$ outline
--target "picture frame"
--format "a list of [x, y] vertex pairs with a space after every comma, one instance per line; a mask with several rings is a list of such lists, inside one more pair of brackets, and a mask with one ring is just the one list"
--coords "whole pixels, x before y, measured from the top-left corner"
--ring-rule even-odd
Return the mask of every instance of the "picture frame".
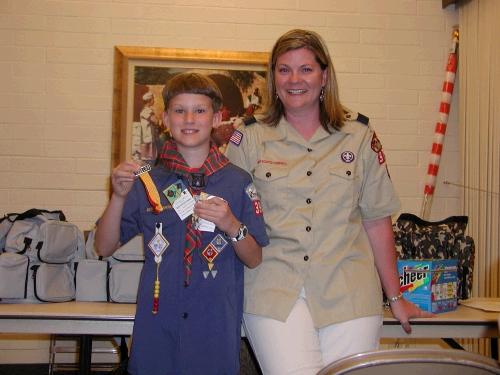
[[[232, 133], [233, 125], [239, 117], [258, 112], [265, 104], [265, 78], [268, 56], [268, 52], [252, 52], [234, 51], [123, 46], [115, 46], [114, 57], [113, 113], [112, 140], [112, 167], [125, 160], [135, 160], [145, 163], [154, 164], [156, 158], [161, 149], [162, 142], [168, 138], [168, 130], [162, 127], [163, 102], [161, 92], [167, 80], [182, 71], [194, 71], [206, 74], [216, 82], [223, 95], [223, 121], [221, 127], [212, 133], [214, 141], [222, 148]], [[153, 96], [153, 104], [148, 104], [150, 108], [146, 110], [146, 100]], [[146, 122], [145, 114], [152, 114], [150, 126]]]

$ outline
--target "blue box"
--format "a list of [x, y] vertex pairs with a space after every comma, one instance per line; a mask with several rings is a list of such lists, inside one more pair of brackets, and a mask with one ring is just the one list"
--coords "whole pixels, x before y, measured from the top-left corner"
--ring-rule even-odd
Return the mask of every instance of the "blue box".
[[404, 298], [419, 306], [423, 310], [438, 313], [455, 310], [457, 307], [457, 259], [446, 259], [444, 260], [398, 260], [398, 270], [400, 278], [400, 290], [403, 294]]

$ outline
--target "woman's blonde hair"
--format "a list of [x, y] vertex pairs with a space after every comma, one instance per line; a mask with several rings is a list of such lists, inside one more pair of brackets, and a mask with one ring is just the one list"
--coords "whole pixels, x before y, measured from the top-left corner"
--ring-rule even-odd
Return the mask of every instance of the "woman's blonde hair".
[[320, 100], [320, 121], [324, 129], [331, 133], [332, 129], [338, 130], [342, 127], [344, 122], [345, 110], [340, 102], [336, 76], [334, 68], [326, 45], [322, 38], [315, 32], [301, 29], [293, 29], [281, 36], [276, 42], [272, 50], [268, 61], [267, 72], [267, 84], [268, 106], [262, 121], [271, 125], [276, 126], [285, 113], [285, 109], [281, 101], [277, 96], [275, 82], [275, 70], [278, 57], [289, 51], [304, 48], [310, 50], [314, 55], [322, 70], [327, 70], [326, 84], [323, 89], [323, 100]]

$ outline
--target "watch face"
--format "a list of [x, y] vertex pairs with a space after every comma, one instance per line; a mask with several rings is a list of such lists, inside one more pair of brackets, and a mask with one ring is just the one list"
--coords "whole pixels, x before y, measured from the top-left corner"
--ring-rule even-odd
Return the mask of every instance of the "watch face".
[[237, 241], [243, 240], [246, 236], [248, 232], [248, 231], [247, 227], [243, 224], [241, 224], [237, 235], [235, 238], [236, 242]]

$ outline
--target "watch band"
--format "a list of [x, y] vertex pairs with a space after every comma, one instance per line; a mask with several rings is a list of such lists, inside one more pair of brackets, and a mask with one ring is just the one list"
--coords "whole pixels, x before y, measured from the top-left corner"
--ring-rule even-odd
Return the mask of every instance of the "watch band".
[[226, 234], [226, 238], [227, 237], [233, 242], [237, 242], [242, 240], [246, 237], [248, 233], [248, 229], [245, 224], [241, 223], [237, 233], [235, 237], [232, 237]]

